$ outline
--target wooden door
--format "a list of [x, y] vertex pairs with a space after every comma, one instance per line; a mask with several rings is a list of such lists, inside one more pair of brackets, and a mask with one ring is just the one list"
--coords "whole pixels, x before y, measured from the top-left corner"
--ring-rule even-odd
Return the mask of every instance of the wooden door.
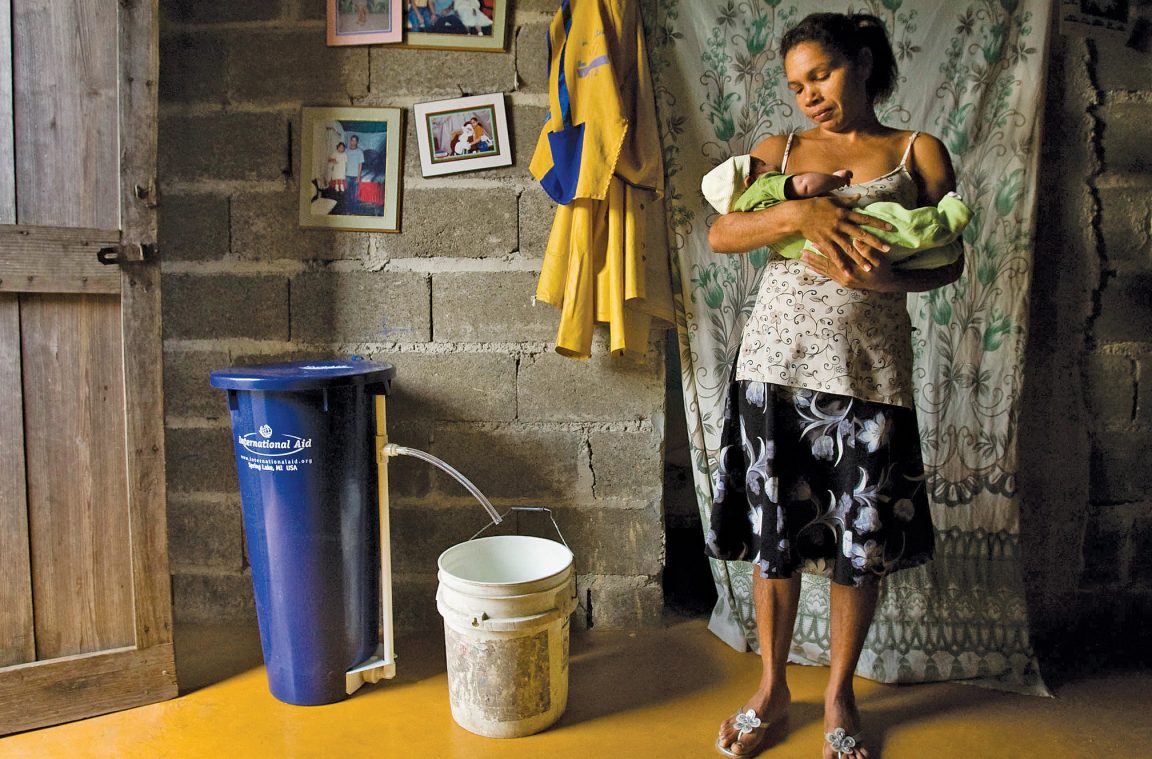
[[155, 245], [156, 86], [158, 71], [156, 0], [0, 0], [0, 735], [163, 700], [176, 694], [165, 515], [159, 271]]

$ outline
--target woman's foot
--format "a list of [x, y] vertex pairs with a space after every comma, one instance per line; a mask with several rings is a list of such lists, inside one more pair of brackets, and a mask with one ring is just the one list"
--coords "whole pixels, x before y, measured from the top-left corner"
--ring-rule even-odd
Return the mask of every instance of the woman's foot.
[[868, 759], [870, 752], [861, 742], [860, 733], [860, 716], [852, 693], [826, 697], [824, 720], [825, 743], [823, 749], [824, 759]]
[[[737, 714], [727, 719], [722, 723], [716, 745], [726, 755], [740, 757], [753, 757], [781, 740], [787, 732], [787, 718], [791, 695], [785, 690], [777, 695], [769, 695], [759, 692], [752, 697]], [[750, 710], [754, 713], [748, 716]]]

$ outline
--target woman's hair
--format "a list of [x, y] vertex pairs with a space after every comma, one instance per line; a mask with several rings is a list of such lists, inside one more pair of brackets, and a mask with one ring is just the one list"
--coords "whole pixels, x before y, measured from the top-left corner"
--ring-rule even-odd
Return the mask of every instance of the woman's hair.
[[342, 142], [338, 142], [336, 148], [338, 149], [341, 147], [346, 147], [345, 143], [341, 141]]
[[782, 59], [795, 46], [804, 42], [813, 42], [837, 52], [853, 62], [858, 61], [860, 51], [866, 48], [870, 50], [872, 58], [872, 70], [866, 82], [866, 93], [871, 102], [883, 101], [895, 90], [897, 77], [897, 66], [894, 54], [882, 21], [877, 17], [866, 14], [814, 13], [806, 17], [785, 33], [781, 41], [780, 51]]

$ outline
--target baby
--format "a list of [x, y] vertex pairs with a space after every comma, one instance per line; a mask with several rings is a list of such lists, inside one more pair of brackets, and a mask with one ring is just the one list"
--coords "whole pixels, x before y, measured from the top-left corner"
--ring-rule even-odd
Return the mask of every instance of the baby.
[[455, 155], [464, 155], [471, 151], [474, 134], [474, 130], [473, 125], [469, 122], [465, 122], [461, 130], [461, 132], [454, 146], [453, 151]]
[[[866, 229], [892, 247], [887, 253], [896, 269], [923, 269], [941, 267], [955, 262], [963, 253], [960, 235], [971, 219], [971, 211], [956, 193], [949, 193], [934, 207], [907, 209], [894, 202], [878, 201], [860, 209], [862, 213], [889, 223], [894, 229], [889, 231], [865, 225]], [[782, 201], [822, 195], [848, 185], [851, 179], [851, 171], [843, 170], [828, 174], [815, 172], [787, 175], [771, 170], [764, 161], [748, 154], [730, 158], [705, 175], [700, 186], [708, 202], [720, 213], [758, 210], [770, 207]], [[809, 241], [797, 237], [779, 242], [773, 248], [786, 258], [799, 258], [806, 249], [819, 253]]]

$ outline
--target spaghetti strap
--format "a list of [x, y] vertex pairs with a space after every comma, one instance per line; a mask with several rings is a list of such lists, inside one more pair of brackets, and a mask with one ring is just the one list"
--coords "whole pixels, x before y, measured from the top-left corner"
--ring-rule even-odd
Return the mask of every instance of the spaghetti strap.
[[906, 169], [907, 163], [911, 153], [914, 142], [920, 133], [919, 131], [914, 131], [909, 140], [905, 151], [898, 167], [900, 169]]
[[780, 173], [785, 173], [788, 160], [794, 137], [796, 133], [790, 131], [787, 141], [780, 168]]

